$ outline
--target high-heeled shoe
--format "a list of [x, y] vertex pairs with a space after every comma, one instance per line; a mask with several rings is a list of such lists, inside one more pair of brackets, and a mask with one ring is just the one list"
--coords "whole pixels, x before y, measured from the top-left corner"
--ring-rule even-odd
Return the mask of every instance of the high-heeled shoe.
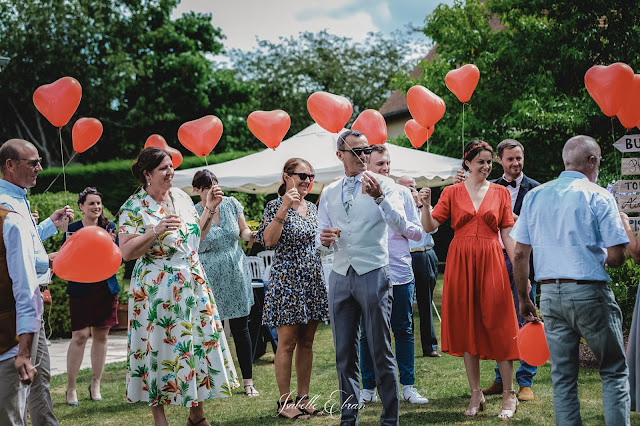
[[76, 401], [69, 401], [68, 398], [68, 391], [66, 391], [65, 394], [66, 398], [66, 402], [68, 406], [78, 406], [79, 404], [77, 398]]
[[466, 416], [471, 417], [477, 416], [480, 411], [484, 411], [486, 403], [484, 396], [481, 389], [472, 389], [471, 394], [471, 400], [468, 409], [464, 413]]
[[[514, 416], [518, 406], [519, 402], [517, 398], [516, 394], [514, 390], [504, 391], [503, 394], [502, 404], [502, 408], [498, 416], [501, 420], [509, 420]], [[508, 397], [507, 403], [505, 403], [505, 397]]]
[[104, 399], [101, 397], [94, 397], [92, 394], [91, 389], [91, 385], [89, 385], [88, 388], [89, 393], [91, 401], [101, 401]]

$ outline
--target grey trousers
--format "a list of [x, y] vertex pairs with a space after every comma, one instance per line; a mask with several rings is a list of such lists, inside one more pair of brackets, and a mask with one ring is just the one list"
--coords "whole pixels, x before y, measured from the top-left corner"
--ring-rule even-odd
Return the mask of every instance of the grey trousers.
[[336, 366], [341, 397], [341, 425], [358, 425], [358, 404], [360, 393], [360, 377], [358, 364], [359, 350], [359, 332], [361, 314], [364, 319], [365, 331], [368, 338], [369, 351], [372, 356], [377, 387], [383, 406], [380, 425], [399, 425], [398, 379], [391, 346], [390, 323], [392, 309], [393, 293], [389, 270], [386, 266], [359, 276], [351, 266], [344, 277], [333, 270], [329, 277], [329, 311], [336, 355]]
[[20, 381], [15, 365], [15, 356], [0, 362], [0, 425], [28, 425], [27, 416], [27, 409], [30, 415], [32, 426], [55, 426], [60, 425], [53, 413], [53, 406], [50, 393], [50, 361], [43, 326], [38, 334], [34, 336], [31, 361], [34, 366], [40, 364], [37, 368], [37, 373], [31, 385], [26, 385]]

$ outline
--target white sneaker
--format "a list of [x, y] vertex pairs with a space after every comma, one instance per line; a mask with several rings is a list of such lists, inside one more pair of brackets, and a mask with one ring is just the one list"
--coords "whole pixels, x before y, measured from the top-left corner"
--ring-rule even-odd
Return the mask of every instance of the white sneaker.
[[411, 403], [416, 404], [425, 404], [429, 402], [427, 398], [420, 395], [418, 391], [411, 385], [404, 385], [402, 391], [402, 399]]
[[369, 403], [375, 402], [377, 401], [377, 397], [375, 389], [362, 389], [360, 392], [360, 396], [359, 403], [362, 405]]

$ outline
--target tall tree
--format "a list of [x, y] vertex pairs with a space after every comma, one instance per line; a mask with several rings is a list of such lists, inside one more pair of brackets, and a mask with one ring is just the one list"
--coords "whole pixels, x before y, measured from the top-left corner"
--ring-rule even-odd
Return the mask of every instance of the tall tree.
[[7, 102], [0, 102], [0, 128], [3, 134], [27, 138], [35, 143], [48, 164], [59, 164], [60, 156], [57, 132], [34, 108], [31, 96], [37, 87], [66, 75], [75, 77], [83, 86], [83, 98], [76, 114], [63, 130], [66, 151], [71, 151], [71, 128], [74, 121], [81, 116], [94, 116], [104, 123], [104, 132], [101, 142], [81, 156], [83, 161], [133, 156], [142, 147], [147, 136], [153, 133], [161, 133], [172, 145], [177, 146], [177, 128], [181, 123], [208, 114], [215, 114], [225, 121], [225, 133], [218, 149], [229, 145], [236, 147], [250, 135], [245, 126], [240, 126], [238, 117], [246, 116], [251, 109], [253, 88], [235, 78], [233, 71], [215, 71], [207, 55], [221, 52], [223, 36], [220, 29], [211, 24], [211, 15], [188, 13], [172, 21], [171, 14], [178, 0], [152, 0], [141, 2], [126, 0], [44, 0], [9, 0], [0, 3], [0, 54], [13, 58], [8, 67], [0, 73], [0, 93]]
[[424, 33], [438, 44], [434, 61], [421, 63], [422, 77], [416, 80], [400, 74], [394, 81], [395, 87], [407, 90], [412, 84], [422, 84], [441, 96], [447, 104], [447, 114], [437, 125], [430, 146], [434, 151], [453, 156], [461, 156], [462, 106], [444, 85], [444, 77], [448, 71], [466, 63], [475, 63], [481, 71], [480, 81], [466, 111], [464, 125], [465, 141], [478, 137], [494, 144], [507, 137], [515, 137], [525, 145], [527, 157], [527, 173], [543, 181], [554, 178], [562, 168], [561, 151], [565, 141], [573, 135], [582, 134], [592, 135], [598, 140], [608, 161], [607, 168], [600, 174], [610, 177], [620, 171], [620, 156], [612, 146], [612, 139], [621, 137], [625, 131], [616, 120], [612, 121], [603, 115], [584, 87], [584, 74], [592, 65], [625, 62], [638, 72], [640, 65], [640, 54], [635, 43], [640, 37], [640, 9], [635, 1], [623, 0], [614, 4], [604, 1], [583, 2], [576, 0], [554, 2], [539, 0], [469, 0], [454, 2], [453, 6], [440, 5], [427, 17]]
[[303, 32], [296, 37], [282, 38], [276, 43], [264, 40], [258, 41], [258, 47], [251, 51], [231, 50], [230, 55], [234, 68], [245, 81], [255, 83], [257, 87], [256, 95], [263, 110], [284, 109], [293, 119], [289, 135], [298, 132], [313, 122], [307, 111], [306, 104], [307, 98], [316, 91], [325, 91], [345, 96], [351, 101], [354, 107], [354, 117], [363, 110], [369, 108], [378, 109], [390, 93], [389, 84], [394, 75], [410, 66], [407, 58], [415, 49], [406, 33], [396, 33], [389, 38], [372, 32], [364, 42], [355, 42], [351, 39], [330, 34], [326, 30], [317, 33]]

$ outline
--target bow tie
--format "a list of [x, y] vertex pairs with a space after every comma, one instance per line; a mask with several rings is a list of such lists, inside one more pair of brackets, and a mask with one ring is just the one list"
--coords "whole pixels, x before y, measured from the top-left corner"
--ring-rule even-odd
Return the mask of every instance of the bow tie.
[[514, 181], [508, 181], [503, 178], [502, 177], [498, 183], [503, 186], [511, 186], [515, 188], [517, 187], [517, 183], [514, 179]]

